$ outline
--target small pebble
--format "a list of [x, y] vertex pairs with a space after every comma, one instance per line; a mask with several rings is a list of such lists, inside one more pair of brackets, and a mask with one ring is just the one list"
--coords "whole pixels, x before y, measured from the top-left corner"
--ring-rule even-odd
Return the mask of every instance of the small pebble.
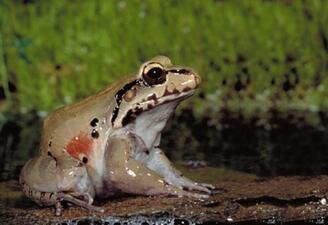
[[326, 198], [322, 198], [320, 201], [320, 202], [322, 205], [326, 205], [327, 203], [327, 202]]

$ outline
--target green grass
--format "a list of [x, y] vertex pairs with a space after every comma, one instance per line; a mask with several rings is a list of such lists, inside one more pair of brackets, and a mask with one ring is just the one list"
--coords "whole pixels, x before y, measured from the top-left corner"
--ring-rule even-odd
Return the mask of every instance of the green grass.
[[[193, 107], [196, 115], [210, 114], [215, 116], [220, 109], [227, 108], [236, 111], [242, 111], [246, 116], [258, 112], [266, 112], [273, 107], [281, 111], [295, 110], [316, 111], [328, 108], [327, 94], [328, 88], [328, 1], [322, 0], [295, 1], [289, 0], [272, 1], [266, 0], [239, 1], [157, 0], [107, 1], [103, 0], [93, 1], [31, 1], [27, 5], [17, 1], [1, 0], [0, 5], [0, 64], [1, 82], [9, 101], [14, 101], [22, 112], [32, 109], [48, 112], [64, 104], [70, 103], [89, 95], [106, 86], [121, 76], [135, 72], [143, 61], [160, 54], [168, 55], [174, 63], [192, 66], [202, 75], [204, 82], [199, 93], [204, 97], [195, 97], [187, 103]], [[17, 93], [11, 95], [6, 84], [9, 80], [17, 86]], [[288, 79], [292, 87], [284, 92], [284, 88], [288, 87]], [[296, 76], [300, 80], [294, 85]], [[241, 84], [242, 90], [236, 91]]]

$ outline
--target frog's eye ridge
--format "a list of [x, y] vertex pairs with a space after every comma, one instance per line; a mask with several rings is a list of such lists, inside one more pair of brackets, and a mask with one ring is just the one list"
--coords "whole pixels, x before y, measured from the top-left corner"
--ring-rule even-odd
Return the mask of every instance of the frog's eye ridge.
[[143, 71], [143, 78], [146, 83], [151, 86], [153, 85], [160, 84], [164, 83], [166, 79], [166, 72], [161, 64], [157, 63], [149, 63], [151, 64], [146, 65]]

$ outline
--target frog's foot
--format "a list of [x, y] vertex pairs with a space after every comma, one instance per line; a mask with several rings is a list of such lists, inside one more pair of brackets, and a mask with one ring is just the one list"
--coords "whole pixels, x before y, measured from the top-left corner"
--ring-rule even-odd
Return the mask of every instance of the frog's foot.
[[62, 201], [66, 201], [72, 203], [77, 206], [81, 207], [88, 210], [103, 213], [104, 211], [104, 209], [100, 207], [98, 207], [91, 205], [92, 201], [90, 203], [90, 200], [87, 200], [88, 202], [83, 201], [71, 195], [63, 193], [58, 193], [58, 199], [55, 205], [55, 212], [56, 216], [60, 216], [61, 215], [62, 207], [61, 203]]
[[211, 190], [215, 190], [216, 188], [214, 185], [206, 183], [198, 183], [199, 185], [207, 188]]
[[215, 189], [215, 186], [211, 185], [212, 184], [200, 183], [189, 181], [187, 182], [182, 182], [184, 183], [180, 184], [184, 189], [197, 191], [204, 192], [208, 194], [213, 194], [213, 190]]
[[194, 198], [200, 199], [204, 199], [209, 198], [209, 195], [204, 194], [200, 194], [191, 192], [186, 192], [188, 193], [181, 195], [184, 196]]
[[166, 182], [174, 186], [185, 189], [186, 190], [192, 190], [197, 191], [204, 192], [208, 194], [212, 194], [212, 190], [216, 189], [213, 185], [202, 183], [195, 182], [186, 177], [178, 170], [173, 166], [169, 160], [165, 155], [162, 150], [158, 148], [154, 148], [146, 162], [147, 167], [158, 173], [163, 177]]

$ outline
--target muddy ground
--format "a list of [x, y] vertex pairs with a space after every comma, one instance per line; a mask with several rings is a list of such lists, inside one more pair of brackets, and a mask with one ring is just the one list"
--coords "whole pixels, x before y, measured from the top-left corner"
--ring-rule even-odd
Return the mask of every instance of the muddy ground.
[[[106, 213], [97, 213], [86, 211], [77, 207], [72, 207], [65, 209], [60, 217], [54, 215], [54, 208], [41, 208], [23, 196], [16, 180], [0, 182], [0, 201], [0, 224], [77, 224], [81, 225], [90, 224], [151, 224], [155, 222], [165, 224], [209, 224], [232, 223], [236, 224], [255, 223], [283, 223], [307, 222], [322, 223], [328, 215], [328, 200], [327, 196], [328, 190], [328, 176], [322, 176], [302, 177], [298, 176], [290, 177], [258, 178], [252, 175], [230, 172], [230, 176], [207, 179], [216, 185], [217, 193], [204, 200], [199, 200], [186, 198], [168, 197], [121, 196], [108, 200], [96, 201], [95, 204], [104, 208]], [[216, 172], [212, 169], [201, 168], [188, 172], [195, 177], [209, 171]]]

